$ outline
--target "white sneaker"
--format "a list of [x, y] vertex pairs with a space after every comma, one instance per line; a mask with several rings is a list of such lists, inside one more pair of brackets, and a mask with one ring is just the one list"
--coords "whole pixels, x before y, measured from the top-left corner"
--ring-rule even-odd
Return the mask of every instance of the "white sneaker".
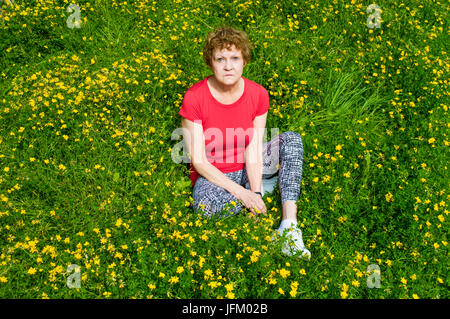
[[301, 229], [293, 225], [287, 228], [281, 229], [280, 228], [275, 231], [275, 235], [272, 239], [276, 239], [276, 237], [286, 235], [286, 240], [283, 244], [282, 253], [289, 256], [295, 255], [297, 252], [301, 252], [301, 257], [305, 257], [309, 259], [311, 258], [311, 254], [309, 250], [305, 246], [302, 239], [302, 234]]

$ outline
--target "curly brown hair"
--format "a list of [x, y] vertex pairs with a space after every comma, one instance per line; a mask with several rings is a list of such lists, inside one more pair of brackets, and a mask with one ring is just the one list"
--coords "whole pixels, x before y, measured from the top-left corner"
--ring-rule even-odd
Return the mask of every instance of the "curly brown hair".
[[212, 60], [214, 51], [217, 49], [221, 50], [225, 48], [229, 49], [234, 45], [236, 49], [241, 51], [245, 65], [247, 65], [250, 61], [250, 53], [251, 45], [248, 36], [246, 32], [237, 30], [231, 27], [221, 27], [212, 32], [209, 33], [206, 39], [205, 44], [203, 50], [203, 56], [208, 67], [212, 68]]

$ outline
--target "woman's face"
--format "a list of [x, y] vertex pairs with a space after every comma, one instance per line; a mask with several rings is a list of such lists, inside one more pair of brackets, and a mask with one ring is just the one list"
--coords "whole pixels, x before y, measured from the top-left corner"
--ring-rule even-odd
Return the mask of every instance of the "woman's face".
[[217, 81], [224, 85], [233, 85], [239, 81], [241, 77], [245, 64], [240, 50], [236, 50], [235, 46], [233, 45], [230, 50], [225, 48], [222, 50], [216, 49], [213, 55], [212, 60], [212, 64], [211, 68]]

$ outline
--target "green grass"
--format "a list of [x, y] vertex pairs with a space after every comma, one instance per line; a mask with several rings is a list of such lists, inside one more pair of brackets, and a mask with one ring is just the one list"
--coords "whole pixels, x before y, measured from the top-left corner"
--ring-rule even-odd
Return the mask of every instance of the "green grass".
[[[448, 298], [448, 162], [449, 42], [448, 7], [437, 1], [377, 1], [383, 21], [380, 29], [366, 27], [368, 1], [310, 1], [295, 3], [287, 1], [277, 5], [269, 1], [249, 2], [122, 1], [79, 1], [82, 27], [71, 29], [66, 26], [68, 1], [16, 1], [14, 7], [2, 4], [4, 18], [0, 21], [0, 298]], [[281, 209], [279, 189], [264, 198], [269, 213], [256, 219], [240, 215], [221, 220], [204, 218], [192, 212], [192, 191], [186, 167], [171, 160], [171, 151], [179, 141], [171, 140], [171, 133], [180, 126], [179, 108], [187, 88], [210, 74], [201, 54], [206, 34], [224, 23], [247, 32], [254, 47], [251, 62], [242, 75], [264, 86], [271, 94], [267, 128], [300, 132], [305, 147], [301, 192], [297, 205], [304, 240], [312, 254], [311, 262], [282, 255], [280, 244], [270, 242], [272, 230], [279, 225]], [[81, 288], [69, 289], [66, 270], [71, 263], [81, 268]], [[379, 265], [381, 288], [367, 288], [368, 265]]]

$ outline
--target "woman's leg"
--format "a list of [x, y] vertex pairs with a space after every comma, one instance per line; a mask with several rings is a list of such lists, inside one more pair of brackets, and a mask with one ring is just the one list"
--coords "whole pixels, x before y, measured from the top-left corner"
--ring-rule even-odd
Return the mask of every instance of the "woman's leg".
[[289, 131], [279, 135], [280, 141], [280, 160], [279, 181], [282, 204], [289, 200], [296, 202], [298, 199], [300, 192], [302, 174], [303, 154], [303, 145], [300, 133]]
[[[236, 197], [221, 187], [200, 176], [195, 183], [193, 191], [194, 207], [194, 211], [203, 213], [204, 216], [209, 217], [215, 216], [220, 217], [228, 217], [236, 214], [244, 208], [243, 206]], [[235, 172], [224, 173], [227, 177], [235, 182], [240, 184], [242, 179], [243, 169]], [[220, 214], [225, 208], [229, 207], [228, 213]]]
[[[283, 209], [283, 219], [296, 219], [296, 202], [299, 196], [302, 176], [303, 150], [303, 145], [300, 133], [291, 131], [287, 131], [267, 142], [263, 146], [263, 179], [268, 179], [277, 174]], [[248, 185], [248, 177], [245, 168], [241, 185]]]
[[[311, 257], [311, 253], [305, 246], [303, 242], [301, 229], [297, 226], [297, 209], [296, 202], [299, 196], [301, 183], [303, 156], [303, 144], [300, 134], [292, 131], [288, 131], [279, 135], [264, 145], [263, 150], [263, 179], [269, 177], [273, 172], [273, 167], [279, 164], [278, 181], [280, 191], [283, 210], [282, 220], [279, 227], [276, 231], [277, 234], [286, 234], [288, 240], [283, 245], [282, 252], [288, 255], [291, 255], [300, 252], [302, 256]], [[248, 182], [248, 178], [245, 170], [243, 178], [243, 182]]]

